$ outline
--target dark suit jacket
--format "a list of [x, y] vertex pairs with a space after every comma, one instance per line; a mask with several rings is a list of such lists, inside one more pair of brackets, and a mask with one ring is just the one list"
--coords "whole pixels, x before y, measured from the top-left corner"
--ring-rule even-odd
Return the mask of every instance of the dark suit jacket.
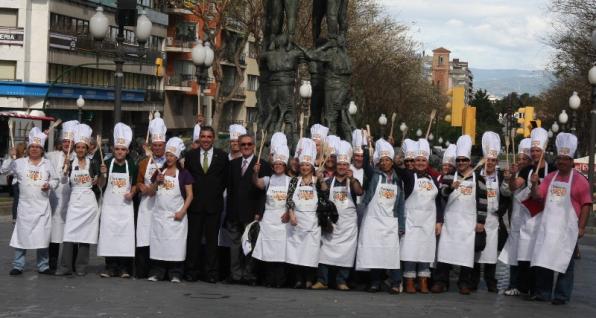
[[193, 185], [193, 200], [190, 206], [189, 214], [214, 214], [222, 212], [224, 204], [223, 197], [223, 193], [227, 186], [229, 167], [229, 162], [227, 153], [219, 149], [213, 148], [213, 157], [207, 173], [204, 172], [202, 167], [201, 148], [191, 150], [186, 154], [185, 161], [185, 167], [191, 174], [196, 182]]
[[[253, 168], [257, 160], [254, 155], [244, 175], [241, 174], [241, 168], [244, 157], [236, 158], [230, 162], [230, 171], [228, 184], [226, 221], [238, 222], [244, 224], [251, 222], [254, 218], [255, 213], [261, 215], [264, 209], [266, 192], [255, 187], [252, 182]], [[260, 176], [270, 175], [270, 165], [265, 161], [261, 159], [261, 165]]]

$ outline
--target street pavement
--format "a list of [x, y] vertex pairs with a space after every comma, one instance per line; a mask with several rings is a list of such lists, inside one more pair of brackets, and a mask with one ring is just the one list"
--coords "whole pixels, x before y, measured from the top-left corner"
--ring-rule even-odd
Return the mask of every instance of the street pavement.
[[14, 251], [8, 245], [13, 226], [7, 216], [0, 216], [0, 317], [252, 317], [475, 317], [596, 317], [596, 235], [583, 238], [581, 248], [583, 258], [576, 263], [575, 287], [571, 302], [565, 306], [554, 306], [549, 303], [528, 302], [516, 297], [490, 294], [483, 290], [468, 296], [458, 295], [453, 282], [450, 292], [438, 295], [390, 295], [386, 293], [371, 294], [363, 292], [315, 291], [242, 286], [217, 284], [213, 285], [201, 282], [176, 284], [165, 282], [114, 278], [102, 279], [96, 274], [104, 263], [102, 258], [92, 257], [88, 275], [84, 277], [57, 277], [36, 274], [34, 253], [27, 254], [27, 269], [21, 277], [8, 276]]

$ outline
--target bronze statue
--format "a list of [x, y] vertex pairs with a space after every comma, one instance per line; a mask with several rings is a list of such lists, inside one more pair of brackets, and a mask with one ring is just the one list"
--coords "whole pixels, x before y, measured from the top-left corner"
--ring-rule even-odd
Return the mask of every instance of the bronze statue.
[[313, 0], [312, 17], [313, 19], [312, 24], [313, 40], [316, 46], [316, 41], [320, 36], [323, 17], [326, 17], [327, 26], [329, 39], [335, 39], [340, 36], [346, 37], [348, 25], [347, 16], [348, 6], [349, 0]]
[[[308, 63], [308, 69], [309, 69], [312, 92], [310, 108], [310, 115], [308, 127], [318, 123], [322, 123], [322, 114], [325, 104], [325, 66], [323, 62], [315, 60], [310, 60]], [[316, 48], [326, 45], [327, 41], [325, 38], [319, 38], [316, 43]]]
[[[286, 21], [286, 33], [289, 38], [286, 48], [290, 50], [294, 40], [299, 0], [268, 0], [266, 16], [266, 27], [269, 34], [264, 35], [272, 41], [275, 37], [282, 34], [284, 25], [284, 17]], [[273, 50], [274, 43], [269, 43], [269, 48]]]

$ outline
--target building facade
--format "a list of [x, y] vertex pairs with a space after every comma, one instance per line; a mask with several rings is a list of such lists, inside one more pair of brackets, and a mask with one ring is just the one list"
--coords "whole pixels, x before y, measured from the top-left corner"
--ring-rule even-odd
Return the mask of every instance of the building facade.
[[450, 59], [451, 51], [442, 47], [433, 50], [432, 56], [422, 54], [423, 74], [442, 94], [447, 95], [452, 91], [454, 87], [463, 86], [465, 91], [465, 99], [466, 105], [473, 97], [474, 92], [473, 85], [473, 75], [469, 67], [468, 62], [462, 61], [458, 58]]

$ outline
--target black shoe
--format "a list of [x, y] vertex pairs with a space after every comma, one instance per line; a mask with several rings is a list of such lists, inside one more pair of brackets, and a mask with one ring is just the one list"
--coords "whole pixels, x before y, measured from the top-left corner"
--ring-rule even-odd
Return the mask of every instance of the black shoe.
[[10, 277], [11, 276], [17, 276], [22, 274], [23, 272], [24, 271], [14, 268], [9, 272]]
[[300, 281], [296, 282], [293, 288], [296, 289], [303, 289], [304, 287], [304, 283]]
[[551, 304], [554, 305], [565, 305], [566, 303], [566, 301], [564, 300], [555, 298], [555, 299], [551, 301]]
[[371, 285], [367, 291], [371, 293], [376, 293], [380, 291], [380, 287], [377, 285]]
[[207, 279], [206, 282], [211, 284], [215, 284], [217, 283], [217, 279], [213, 277], [211, 277]]
[[250, 286], [257, 286], [257, 284], [256, 280], [252, 279], [251, 280], [247, 280], [247, 285]]
[[536, 301], [543, 302], [547, 300], [542, 297], [537, 295], [526, 295], [528, 296], [524, 297], [524, 300], [529, 301]]
[[46, 275], [53, 275], [54, 273], [53, 271], [48, 268], [49, 269], [47, 269], [43, 271], [38, 271], [39, 274]]

